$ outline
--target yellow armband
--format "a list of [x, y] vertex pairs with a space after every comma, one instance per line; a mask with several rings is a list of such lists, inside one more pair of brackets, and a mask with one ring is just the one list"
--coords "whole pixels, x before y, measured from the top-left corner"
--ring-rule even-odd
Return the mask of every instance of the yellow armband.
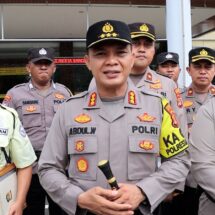
[[181, 132], [180, 128], [179, 128], [177, 119], [175, 115], [175, 113], [172, 108], [168, 102], [165, 98], [162, 98], [163, 116], [160, 138], [160, 153], [163, 157], [168, 158], [178, 154], [188, 148], [188, 145], [186, 140]]

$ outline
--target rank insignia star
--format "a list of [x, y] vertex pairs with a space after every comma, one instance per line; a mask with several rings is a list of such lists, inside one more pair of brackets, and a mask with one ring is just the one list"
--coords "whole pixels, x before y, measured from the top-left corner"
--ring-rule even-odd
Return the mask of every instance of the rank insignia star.
[[96, 104], [97, 98], [97, 94], [95, 92], [91, 94], [90, 97], [89, 103], [88, 106], [91, 107], [95, 106]]
[[136, 105], [136, 95], [134, 91], [129, 91], [128, 94], [128, 103], [132, 105]]

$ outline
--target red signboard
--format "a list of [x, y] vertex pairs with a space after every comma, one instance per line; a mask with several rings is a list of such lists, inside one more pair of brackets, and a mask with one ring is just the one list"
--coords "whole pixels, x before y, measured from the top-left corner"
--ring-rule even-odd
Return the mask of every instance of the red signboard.
[[68, 57], [69, 58], [65, 57], [61, 57], [59, 58], [55, 58], [54, 62], [56, 63], [54, 64], [61, 65], [81, 65], [85, 64], [85, 62], [84, 58], [80, 58], [74, 57], [75, 58], [71, 57], [70, 58]]

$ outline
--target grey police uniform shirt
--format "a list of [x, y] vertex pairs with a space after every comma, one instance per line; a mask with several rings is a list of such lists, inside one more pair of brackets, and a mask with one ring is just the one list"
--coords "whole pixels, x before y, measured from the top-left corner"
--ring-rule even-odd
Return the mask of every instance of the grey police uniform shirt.
[[177, 86], [175, 82], [171, 79], [159, 74], [153, 70], [148, 67], [146, 71], [142, 77], [140, 75], [140, 79], [136, 85], [137, 88], [145, 88], [153, 91], [154, 92], [158, 93], [167, 98], [176, 114], [178, 120], [180, 124], [181, 129], [187, 140], [188, 138], [187, 120], [186, 116], [185, 111], [183, 107], [183, 102], [182, 98], [180, 94], [180, 90]]
[[[114, 174], [118, 182], [136, 184], [144, 190], [150, 202], [151, 208], [139, 207], [142, 211], [147, 210], [147, 214], [152, 214], [149, 210], [153, 211], [165, 197], [174, 190], [177, 185], [184, 181], [188, 172], [190, 165], [190, 161], [186, 150], [179, 152], [174, 148], [176, 143], [171, 138], [172, 133], [168, 130], [171, 126], [164, 126], [166, 130], [166, 144], [171, 145], [171, 149], [176, 151], [177, 155], [173, 156], [162, 163], [158, 170], [157, 162], [160, 148], [161, 125], [163, 117], [162, 107], [160, 95], [153, 93], [142, 93], [134, 87], [129, 86], [127, 93], [121, 106], [113, 109], [114, 115], [111, 117], [106, 113], [105, 108], [96, 90], [91, 91], [80, 94], [70, 99], [65, 103], [61, 107], [55, 116], [44, 146], [39, 163], [39, 175], [41, 184], [53, 199], [69, 214], [87, 214], [77, 206], [77, 198], [83, 192], [93, 187], [98, 186], [110, 188], [104, 176], [97, 167], [99, 161], [105, 159], [109, 160]], [[68, 170], [69, 178], [64, 173], [68, 166]]]
[[[60, 104], [70, 97], [70, 91], [63, 85], [57, 83], [53, 83], [45, 96], [41, 95], [37, 89], [33, 85], [30, 80], [30, 82], [21, 84], [14, 87], [8, 91], [3, 102], [4, 105], [14, 108], [18, 113], [20, 119], [33, 146], [34, 150], [40, 152], [42, 149], [47, 135], [53, 119], [54, 115], [58, 109]], [[36, 173], [37, 171], [36, 164], [34, 164], [33, 172]]]
[[195, 119], [196, 114], [201, 105], [202, 105], [209, 99], [214, 95], [215, 95], [215, 86], [213, 85], [210, 86], [208, 92], [208, 94], [203, 102], [199, 98], [199, 94], [194, 91], [192, 85], [192, 83], [190, 86], [182, 90], [182, 97], [184, 102], [184, 106], [186, 113], [187, 117], [187, 121], [189, 130], [190, 132], [193, 123]]
[[[191, 171], [197, 183], [215, 200], [215, 139], [215, 97], [211, 97], [204, 105], [202, 105], [199, 109], [191, 131], [190, 138], [190, 146], [191, 158], [192, 164]], [[199, 208], [199, 215], [214, 215], [215, 211], [215, 203], [208, 199], [204, 192], [200, 197]]]

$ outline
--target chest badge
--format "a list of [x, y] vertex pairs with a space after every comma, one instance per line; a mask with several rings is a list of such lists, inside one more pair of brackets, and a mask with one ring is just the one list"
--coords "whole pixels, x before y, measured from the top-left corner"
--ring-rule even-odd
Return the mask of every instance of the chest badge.
[[149, 141], [145, 140], [141, 140], [143, 141], [140, 141], [139, 146], [141, 149], [148, 150], [152, 150], [154, 148], [154, 144]]
[[75, 142], [75, 150], [79, 152], [81, 152], [85, 149], [85, 145], [84, 141], [80, 140], [79, 140]]
[[193, 104], [193, 102], [188, 100], [184, 101], [183, 104], [184, 108], [187, 108], [192, 106]]
[[80, 158], [79, 160], [78, 158], [76, 165], [77, 163], [77, 168], [79, 172], [86, 172], [88, 169], [88, 161], [84, 158]]
[[36, 110], [36, 106], [32, 105], [28, 105], [30, 106], [26, 107], [26, 111], [29, 112], [35, 112]]
[[153, 89], [162, 89], [162, 84], [160, 83], [156, 83], [154, 84], [150, 84], [150, 88]]
[[91, 121], [91, 117], [89, 115], [85, 114], [81, 114], [77, 116], [76, 116], [74, 120], [79, 123], [87, 123]]
[[152, 122], [157, 118], [153, 116], [152, 116], [147, 113], [144, 113], [144, 114], [137, 116], [140, 121], [143, 122]]
[[55, 98], [60, 99], [61, 99], [61, 100], [65, 98], [65, 96], [64, 95], [59, 93], [56, 93], [54, 94]]

